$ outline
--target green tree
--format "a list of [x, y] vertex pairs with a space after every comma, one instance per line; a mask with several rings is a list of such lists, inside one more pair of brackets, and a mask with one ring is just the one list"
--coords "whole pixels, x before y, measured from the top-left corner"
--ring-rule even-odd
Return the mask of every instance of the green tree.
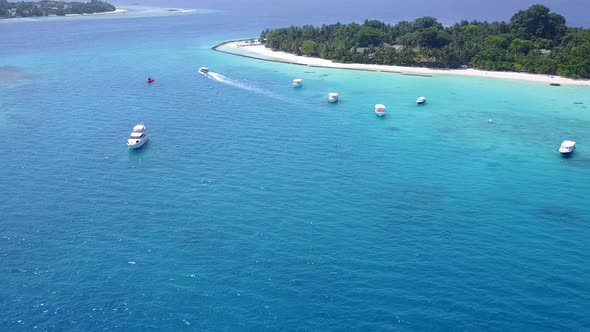
[[513, 40], [510, 44], [508, 48], [510, 52], [517, 54], [521, 54], [525, 55], [529, 53], [530, 51], [534, 49], [535, 46], [533, 41], [521, 39], [518, 38]]
[[310, 56], [314, 56], [318, 54], [318, 45], [315, 41], [311, 40], [304, 40], [301, 47], [301, 52], [303, 55]]
[[384, 34], [377, 29], [369, 26], [363, 26], [356, 34], [356, 40], [359, 47], [378, 46], [383, 42]]
[[425, 17], [417, 18], [414, 22], [414, 26], [416, 30], [419, 30], [431, 28], [437, 28], [441, 29], [443, 28], [442, 24], [438, 22], [436, 18], [430, 17], [429, 16]]
[[419, 40], [420, 42], [420, 46], [431, 48], [441, 48], [445, 46], [449, 43], [449, 35], [442, 29], [435, 27], [430, 27], [420, 32], [420, 36]]
[[539, 39], [541, 38], [553, 40], [559, 40], [567, 32], [566, 22], [565, 18], [558, 14], [550, 13], [550, 9], [542, 5], [533, 5], [526, 10], [520, 11], [513, 16], [510, 23], [511, 29], [516, 36], [525, 39]]
[[490, 48], [506, 49], [510, 46], [510, 41], [507, 36], [501, 35], [492, 35], [485, 38], [483, 43], [485, 47]]

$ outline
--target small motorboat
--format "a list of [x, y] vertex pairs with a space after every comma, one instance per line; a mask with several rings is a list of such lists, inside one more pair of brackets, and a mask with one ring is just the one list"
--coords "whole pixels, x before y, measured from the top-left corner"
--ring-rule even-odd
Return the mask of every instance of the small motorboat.
[[200, 67], [198, 71], [200, 74], [204, 75], [208, 75], [209, 73], [209, 69], [205, 67]]
[[386, 109], [385, 105], [381, 104], [376, 104], [375, 106], [375, 110], [374, 110], [376, 115], [380, 117], [381, 117], [386, 114]]
[[568, 156], [572, 154], [575, 149], [576, 142], [575, 141], [565, 140], [567, 141], [563, 141], [558, 151], [564, 156]]
[[557, 83], [550, 83], [551, 86], [561, 86], [561, 84]]
[[304, 80], [297, 78], [299, 79], [294, 79], [292, 82], [292, 86], [295, 87], [301, 87], [302, 85], [302, 81]]
[[155, 79], [150, 77], [147, 79], [147, 83], [150, 84], [156, 81], [155, 80]]
[[143, 124], [137, 124], [137, 125], [133, 127], [132, 131], [128, 139], [127, 144], [130, 149], [135, 149], [139, 148], [145, 144], [149, 137], [148, 137], [145, 125]]
[[426, 101], [426, 97], [419, 97], [416, 101], [417, 104], [422, 105], [420, 104], [425, 104], [427, 100]]
[[334, 93], [329, 93], [328, 96], [328, 101], [332, 103], [334, 103], [338, 102], [339, 98], [339, 97], [338, 93], [336, 93], [332, 92]]

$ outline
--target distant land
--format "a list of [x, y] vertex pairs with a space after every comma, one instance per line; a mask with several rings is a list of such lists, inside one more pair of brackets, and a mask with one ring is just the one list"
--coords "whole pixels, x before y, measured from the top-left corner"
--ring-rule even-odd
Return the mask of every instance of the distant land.
[[116, 7], [109, 3], [98, 0], [92, 0], [89, 2], [78, 2], [50, 1], [46, 0], [35, 2], [9, 2], [5, 0], [0, 0], [0, 19], [30, 17], [53, 16], [59, 16], [89, 14], [112, 12], [116, 11]]
[[434, 17], [422, 17], [412, 21], [402, 21], [394, 25], [375, 20], [367, 20], [362, 24], [332, 24], [319, 27], [309, 26], [268, 29], [262, 31], [260, 40], [267, 48], [288, 53], [331, 60], [335, 62], [452, 69], [468, 67], [485, 70], [557, 75], [572, 78], [590, 78], [590, 29], [568, 27], [564, 16], [552, 12], [545, 5], [535, 5], [514, 14], [509, 22], [496, 22], [462, 21], [446, 28]]

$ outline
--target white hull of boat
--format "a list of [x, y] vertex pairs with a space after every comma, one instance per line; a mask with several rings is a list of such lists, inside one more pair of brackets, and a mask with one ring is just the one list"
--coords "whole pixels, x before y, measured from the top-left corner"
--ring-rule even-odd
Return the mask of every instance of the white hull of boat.
[[575, 150], [575, 146], [573, 149], [569, 150], [562, 150], [560, 149], [559, 151], [562, 156], [567, 157], [571, 155]]
[[385, 105], [381, 104], [376, 104], [374, 110], [375, 114], [380, 117], [384, 116], [386, 112], [386, 108]]
[[576, 147], [576, 142], [574, 141], [567, 140], [563, 142], [558, 150], [561, 155], [565, 157], [567, 157], [571, 155], [574, 151]]
[[327, 100], [331, 103], [335, 103], [338, 102], [338, 98], [330, 98]]
[[140, 142], [129, 144], [131, 143], [127, 142], [129, 149], [137, 149], [141, 147], [148, 141], [149, 137], [146, 136], [146, 137], [140, 140], [138, 141]]

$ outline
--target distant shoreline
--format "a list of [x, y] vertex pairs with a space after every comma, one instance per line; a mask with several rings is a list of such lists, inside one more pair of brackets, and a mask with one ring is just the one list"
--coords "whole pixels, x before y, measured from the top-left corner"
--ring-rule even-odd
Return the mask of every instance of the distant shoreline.
[[405, 75], [431, 77], [435, 75], [454, 75], [489, 78], [517, 80], [541, 83], [566, 85], [575, 86], [590, 86], [590, 80], [577, 80], [559, 76], [555, 76], [513, 72], [489, 71], [474, 69], [435, 69], [419, 67], [411, 67], [384, 65], [368, 64], [338, 63], [329, 60], [313, 57], [300, 56], [280, 51], [274, 51], [260, 44], [248, 45], [247, 40], [235, 40], [222, 42], [212, 47], [213, 50], [224, 53], [260, 60], [313, 67], [368, 71], [395, 73]]
[[22, 22], [27, 22], [51, 20], [68, 20], [68, 18], [80, 18], [78, 19], [86, 18], [88, 19], [108, 16], [109, 17], [148, 17], [174, 15], [178, 15], [198, 12], [198, 9], [175, 8], [169, 7], [146, 7], [131, 5], [126, 5], [122, 8], [116, 8], [114, 11], [82, 14], [67, 14], [63, 16], [53, 15], [49, 16], [19, 17], [5, 18], [0, 18], [0, 24], [4, 24]]
[[128, 11], [127, 9], [123, 9], [117, 8], [113, 11], [103, 12], [94, 13], [74, 14], [66, 14], [65, 17], [88, 16], [99, 15], [124, 14], [123, 13], [129, 12]]
[[71, 14], [66, 14], [61, 16], [59, 15], [52, 15], [36, 16], [18, 17], [14, 17], [0, 18], [0, 21], [16, 21], [26, 19], [48, 19], [70, 17], [87, 17], [101, 15], [107, 15], [124, 14], [130, 11], [127, 9], [117, 8], [113, 11], [99, 12], [93, 13]]

